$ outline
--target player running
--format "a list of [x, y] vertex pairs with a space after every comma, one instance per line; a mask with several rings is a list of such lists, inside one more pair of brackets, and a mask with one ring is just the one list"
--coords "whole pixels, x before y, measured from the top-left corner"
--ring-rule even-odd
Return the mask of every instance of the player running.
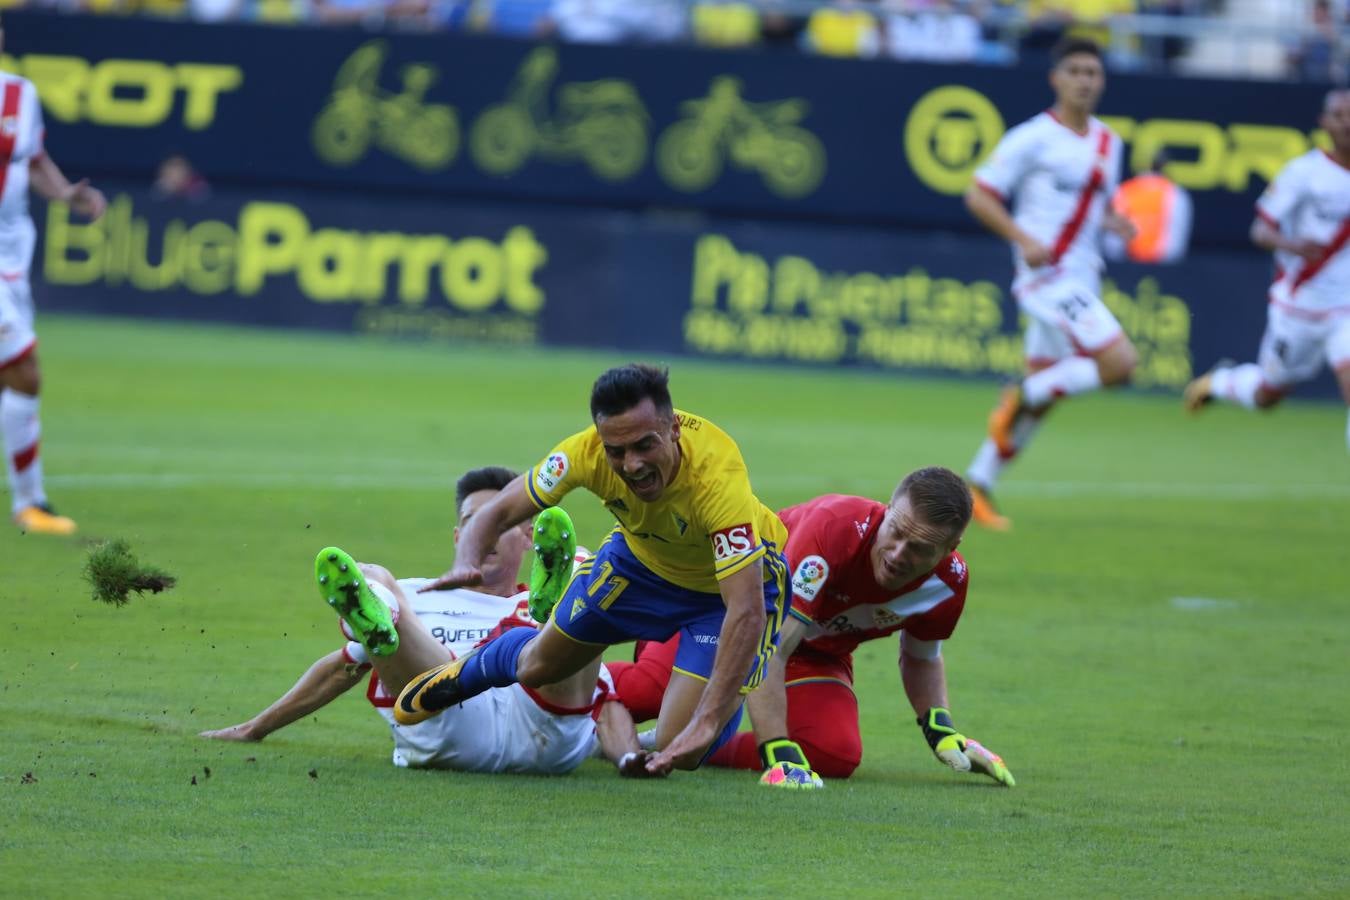
[[[416, 673], [465, 655], [486, 638], [513, 628], [534, 629], [528, 595], [514, 581], [529, 542], [528, 529], [509, 529], [486, 556], [479, 590], [459, 589], [418, 593], [432, 579], [414, 578], [397, 580], [381, 566], [360, 565], [335, 547], [321, 552], [315, 564], [323, 596], [343, 599], [345, 646], [317, 660], [290, 690], [251, 719], [229, 728], [202, 732], [204, 738], [254, 742], [318, 710], [359, 683], [373, 667], [366, 696], [391, 726], [395, 766], [485, 772], [562, 774], [572, 770], [600, 746], [622, 772], [643, 776], [646, 754], [638, 748], [630, 717], [614, 695], [608, 673], [597, 661], [562, 682], [533, 690], [516, 686], [488, 691], [434, 719], [412, 727], [395, 723], [391, 710], [396, 695]], [[459, 522], [455, 535], [516, 473], [491, 466], [466, 473], [457, 484]], [[571, 554], [550, 568], [535, 563], [532, 582], [568, 576], [572, 565]]]
[[[1223, 363], [1190, 383], [1183, 394], [1186, 409], [1195, 413], [1214, 399], [1235, 403], [1249, 409], [1266, 409], [1277, 405], [1296, 383], [1314, 378], [1326, 362], [1333, 368], [1345, 402], [1350, 406], [1350, 250], [1345, 249], [1350, 240], [1350, 91], [1341, 88], [1327, 93], [1319, 123], [1331, 138], [1332, 150], [1314, 149], [1288, 163], [1258, 200], [1250, 235], [1256, 245], [1275, 254], [1277, 276], [1269, 291], [1267, 326], [1260, 345], [1257, 363], [1238, 365]], [[1350, 448], [1350, 416], [1345, 437]]]
[[[591, 397], [592, 426], [560, 443], [545, 459], [483, 507], [462, 534], [455, 566], [432, 587], [477, 584], [484, 551], [503, 532], [583, 486], [599, 497], [618, 522], [593, 559], [580, 567], [546, 626], [536, 635], [510, 630], [472, 655], [428, 672], [409, 684], [394, 706], [397, 721], [414, 724], [491, 687], [518, 683], [535, 686], [563, 679], [592, 663], [607, 646], [635, 639], [665, 640], [678, 631], [682, 639], [657, 727], [658, 755], [647, 764], [653, 773], [697, 766], [706, 754], [734, 734], [742, 707], [740, 695], [756, 687], [776, 646], [783, 613], [786, 564], [781, 554], [788, 533], [778, 518], [753, 495], [743, 458], [733, 439], [707, 420], [673, 408], [666, 370], [635, 364], [608, 370], [594, 384]], [[814, 778], [803, 766], [796, 774], [805, 782]]]
[[[29, 80], [0, 71], [0, 194], [0, 435], [3, 439], [13, 521], [26, 532], [66, 535], [76, 532], [75, 521], [55, 513], [46, 496], [40, 454], [39, 390], [41, 382], [34, 327], [34, 308], [29, 279], [29, 271], [37, 232], [28, 210], [28, 185], [46, 199], [67, 203], [76, 213], [97, 220], [107, 207], [104, 195], [85, 180], [72, 184], [43, 148], [44, 128], [37, 91]], [[0, 49], [5, 34], [0, 27]]]
[[977, 172], [965, 199], [968, 208], [985, 227], [1014, 246], [1015, 274], [1012, 291], [1028, 321], [1024, 341], [1029, 375], [1005, 389], [989, 420], [988, 435], [966, 472], [974, 500], [974, 519], [983, 526], [1006, 531], [1011, 522], [996, 509], [991, 494], [1004, 467], [1025, 447], [1050, 408], [1061, 398], [1127, 382], [1137, 362], [1137, 351], [1100, 298], [1100, 238], [1103, 227], [1130, 239], [1134, 227], [1109, 206], [1119, 180], [1122, 140], [1092, 114], [1104, 90], [1105, 77], [1100, 48], [1089, 40], [1069, 39], [1055, 48], [1050, 80], [1056, 96], [1053, 107], [1009, 131]]

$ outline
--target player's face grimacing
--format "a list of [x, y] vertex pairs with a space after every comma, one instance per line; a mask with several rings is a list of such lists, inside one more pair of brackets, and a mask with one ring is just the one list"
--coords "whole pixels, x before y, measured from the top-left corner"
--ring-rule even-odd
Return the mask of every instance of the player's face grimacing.
[[908, 496], [901, 496], [888, 508], [871, 551], [871, 559], [875, 581], [884, 590], [897, 590], [932, 569], [959, 544], [959, 535], [953, 536], [947, 530], [933, 526], [914, 514]]
[[1105, 87], [1105, 73], [1101, 61], [1092, 53], [1075, 53], [1066, 57], [1051, 71], [1050, 80], [1059, 104], [1066, 108], [1089, 115], [1096, 107]]
[[596, 428], [603, 444], [608, 463], [639, 499], [649, 503], [657, 500], [675, 477], [681, 461], [679, 445], [680, 427], [676, 417], [661, 415], [650, 398], [644, 398], [639, 404], [624, 412], [611, 416], [601, 416], [596, 421]]
[[[519, 572], [524, 554], [533, 542], [531, 524], [528, 520], [519, 526], [511, 528], [499, 536], [497, 542], [486, 555], [480, 567], [485, 585], [492, 585], [504, 580], [514, 580]], [[454, 533], [457, 543], [460, 531], [470, 520], [475, 513], [498, 494], [497, 490], [487, 489], [468, 494], [464, 499], [460, 513], [460, 519]]]

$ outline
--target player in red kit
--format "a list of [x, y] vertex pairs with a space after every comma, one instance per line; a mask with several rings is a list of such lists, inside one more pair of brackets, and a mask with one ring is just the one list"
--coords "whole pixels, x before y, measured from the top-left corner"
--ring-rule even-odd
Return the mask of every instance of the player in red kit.
[[[708, 759], [708, 764], [753, 769], [771, 766], [777, 741], [790, 739], [800, 745], [813, 769], [823, 777], [847, 778], [860, 763], [862, 751], [857, 700], [853, 691], [852, 651], [863, 642], [899, 633], [901, 681], [928, 743], [939, 760], [957, 770], [985, 774], [1010, 787], [1015, 781], [999, 756], [957, 732], [950, 717], [941, 642], [952, 635], [965, 604], [969, 572], [956, 548], [971, 517], [971, 495], [960, 477], [946, 468], [932, 467], [913, 472], [900, 483], [888, 505], [855, 496], [825, 495], [779, 513], [790, 533], [786, 554], [793, 569], [791, 614], [783, 628], [781, 649], [760, 687], [746, 698], [756, 731], [741, 733]], [[634, 664], [611, 664], [611, 672], [635, 718], [640, 720], [659, 701], [662, 671], [668, 672], [673, 648], [670, 643], [643, 645]]]

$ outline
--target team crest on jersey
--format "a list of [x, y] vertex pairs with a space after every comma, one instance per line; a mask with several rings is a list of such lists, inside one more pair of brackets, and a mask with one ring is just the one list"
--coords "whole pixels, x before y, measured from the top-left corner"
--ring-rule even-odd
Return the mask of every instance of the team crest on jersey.
[[757, 545], [752, 527], [748, 522], [715, 531], [709, 535], [713, 545], [715, 560], [720, 562], [732, 559], [748, 553]]
[[829, 565], [821, 556], [812, 555], [803, 559], [794, 572], [792, 579], [793, 592], [809, 602], [814, 601], [829, 575]]
[[18, 134], [18, 124], [16, 116], [7, 116], [0, 120], [0, 134], [7, 138], [11, 138]]
[[958, 557], [953, 557], [950, 568], [951, 572], [955, 575], [958, 580], [964, 580], [966, 576], [967, 568], [964, 562]]
[[870, 525], [870, 515], [865, 519], [860, 521], [855, 520], [854, 524], [860, 538], [866, 538], [867, 530]]
[[874, 624], [879, 628], [885, 628], [898, 625], [903, 621], [903, 617], [897, 614], [883, 606], [879, 606], [874, 611]]
[[555, 452], [542, 463], [537, 468], [535, 481], [540, 490], [550, 492], [556, 488], [566, 475], [569, 469], [569, 461], [565, 453]]

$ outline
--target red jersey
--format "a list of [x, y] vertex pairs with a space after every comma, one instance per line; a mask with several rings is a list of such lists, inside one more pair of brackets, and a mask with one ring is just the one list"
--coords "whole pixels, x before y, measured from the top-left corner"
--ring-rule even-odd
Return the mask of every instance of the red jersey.
[[791, 613], [810, 626], [802, 645], [815, 651], [845, 657], [861, 643], [903, 630], [924, 642], [950, 638], [963, 609], [969, 576], [965, 561], [956, 551], [945, 556], [933, 570], [894, 591], [883, 589], [875, 581], [870, 554], [887, 508], [886, 504], [855, 496], [826, 495], [779, 512], [790, 533], [785, 552], [793, 571]]

